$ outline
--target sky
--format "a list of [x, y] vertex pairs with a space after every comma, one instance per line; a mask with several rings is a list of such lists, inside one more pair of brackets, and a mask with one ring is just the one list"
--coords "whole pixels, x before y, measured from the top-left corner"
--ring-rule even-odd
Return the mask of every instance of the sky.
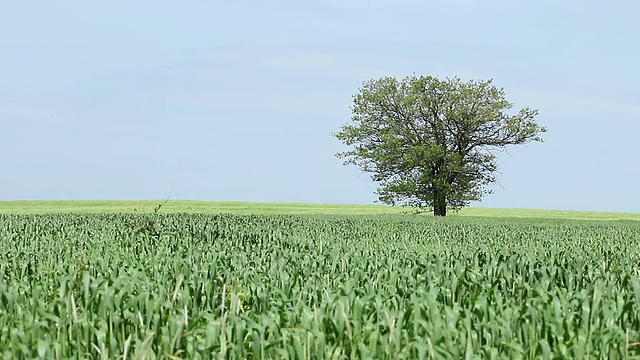
[[0, 7], [0, 200], [70, 199], [170, 199], [366, 204], [376, 202], [376, 184], [355, 166], [344, 166], [334, 153], [348, 149], [331, 135], [351, 119], [352, 97], [366, 80], [386, 76], [426, 75], [481, 80], [492, 79], [517, 109], [523, 107], [539, 108], [538, 122], [549, 129], [544, 142], [512, 147], [499, 155], [499, 183], [491, 186], [495, 193], [471, 206], [640, 212], [639, 190], [640, 78], [640, 1], [540, 1], [280, 0], [266, 1], [250, 0], [188, 1], [148, 0], [99, 2], [59, 0], [50, 2], [4, 1]]

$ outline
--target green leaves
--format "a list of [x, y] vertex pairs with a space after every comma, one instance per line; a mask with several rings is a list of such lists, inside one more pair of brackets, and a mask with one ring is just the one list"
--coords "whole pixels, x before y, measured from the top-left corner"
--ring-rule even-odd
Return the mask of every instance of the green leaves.
[[371, 173], [372, 179], [380, 184], [378, 192], [380, 201], [389, 204], [401, 204], [420, 207], [433, 207], [436, 214], [444, 215], [447, 206], [456, 209], [465, 206], [471, 201], [479, 200], [489, 192], [483, 187], [495, 181], [495, 173], [498, 167], [490, 150], [542, 140], [540, 134], [547, 130], [536, 123], [537, 110], [524, 108], [514, 115], [508, 112], [514, 106], [506, 100], [504, 91], [494, 86], [492, 80], [463, 82], [458, 78], [439, 79], [435, 77], [411, 76], [400, 80], [393, 77], [384, 77], [367, 81], [353, 98], [352, 123], [343, 125], [335, 137], [353, 150], [338, 153], [337, 157], [345, 159], [345, 165], [356, 165], [366, 172]]

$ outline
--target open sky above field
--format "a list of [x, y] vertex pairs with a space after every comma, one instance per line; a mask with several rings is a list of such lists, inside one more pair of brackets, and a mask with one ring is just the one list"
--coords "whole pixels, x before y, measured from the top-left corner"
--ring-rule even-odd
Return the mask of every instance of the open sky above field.
[[369, 204], [376, 200], [374, 184], [355, 167], [345, 167], [333, 154], [344, 149], [330, 134], [350, 119], [351, 98], [364, 80], [385, 75], [416, 75], [459, 76], [464, 80], [493, 78], [516, 106], [540, 108], [539, 122], [549, 128], [545, 143], [514, 148], [500, 155], [500, 186], [478, 206], [495, 207], [640, 212], [638, 135], [640, 131], [640, 72], [639, 3], [630, 1], [408, 1], [357, 0], [195, 1], [184, 2], [156, 0], [94, 2], [61, 0], [37, 3], [11, 0], [0, 5], [0, 200], [35, 199], [179, 199]]

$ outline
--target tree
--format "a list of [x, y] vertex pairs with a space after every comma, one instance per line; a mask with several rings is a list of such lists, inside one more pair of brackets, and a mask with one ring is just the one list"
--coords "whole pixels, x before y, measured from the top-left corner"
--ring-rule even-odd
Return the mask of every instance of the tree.
[[511, 115], [507, 112], [514, 106], [505, 99], [504, 90], [495, 87], [492, 80], [463, 82], [458, 78], [447, 78], [443, 80], [429, 76], [412, 76], [399, 80], [393, 77], [385, 77], [366, 81], [353, 98], [352, 123], [343, 125], [339, 132], [332, 134], [339, 140], [354, 149], [338, 153], [337, 157], [345, 159], [345, 165], [352, 164], [371, 174], [372, 180], [379, 183], [378, 195], [381, 202], [393, 205], [406, 205], [421, 208], [432, 208], [435, 216], [446, 216], [447, 208], [458, 209], [491, 193], [485, 186], [496, 181], [497, 164], [494, 152], [510, 145], [524, 144], [533, 141], [542, 142], [541, 134], [548, 130], [536, 123], [537, 109], [523, 108], [516, 114]]

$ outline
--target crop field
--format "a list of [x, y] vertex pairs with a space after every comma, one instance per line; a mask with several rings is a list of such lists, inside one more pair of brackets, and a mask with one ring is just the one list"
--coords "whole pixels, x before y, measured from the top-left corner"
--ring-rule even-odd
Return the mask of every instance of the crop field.
[[[39, 201], [0, 201], [0, 214], [44, 214], [69, 213], [84, 214], [107, 213], [133, 214], [148, 213], [153, 212], [160, 204], [162, 213], [234, 214], [243, 215], [390, 215], [412, 214], [413, 212], [405, 208], [380, 205], [320, 204], [296, 203], [266, 203], [177, 200], [166, 201], [162, 200], [77, 200]], [[555, 210], [520, 209], [504, 209], [471, 207], [462, 209], [458, 212], [450, 212], [448, 217], [470, 217], [533, 218], [585, 220], [640, 220], [640, 213], [633, 213]]]
[[179, 358], [282, 359], [471, 359], [640, 358], [640, 281], [640, 222], [630, 220], [610, 221], [456, 216], [442, 219], [407, 215], [262, 215], [181, 213], [97, 214], [0, 214], [0, 358], [175, 359]]

